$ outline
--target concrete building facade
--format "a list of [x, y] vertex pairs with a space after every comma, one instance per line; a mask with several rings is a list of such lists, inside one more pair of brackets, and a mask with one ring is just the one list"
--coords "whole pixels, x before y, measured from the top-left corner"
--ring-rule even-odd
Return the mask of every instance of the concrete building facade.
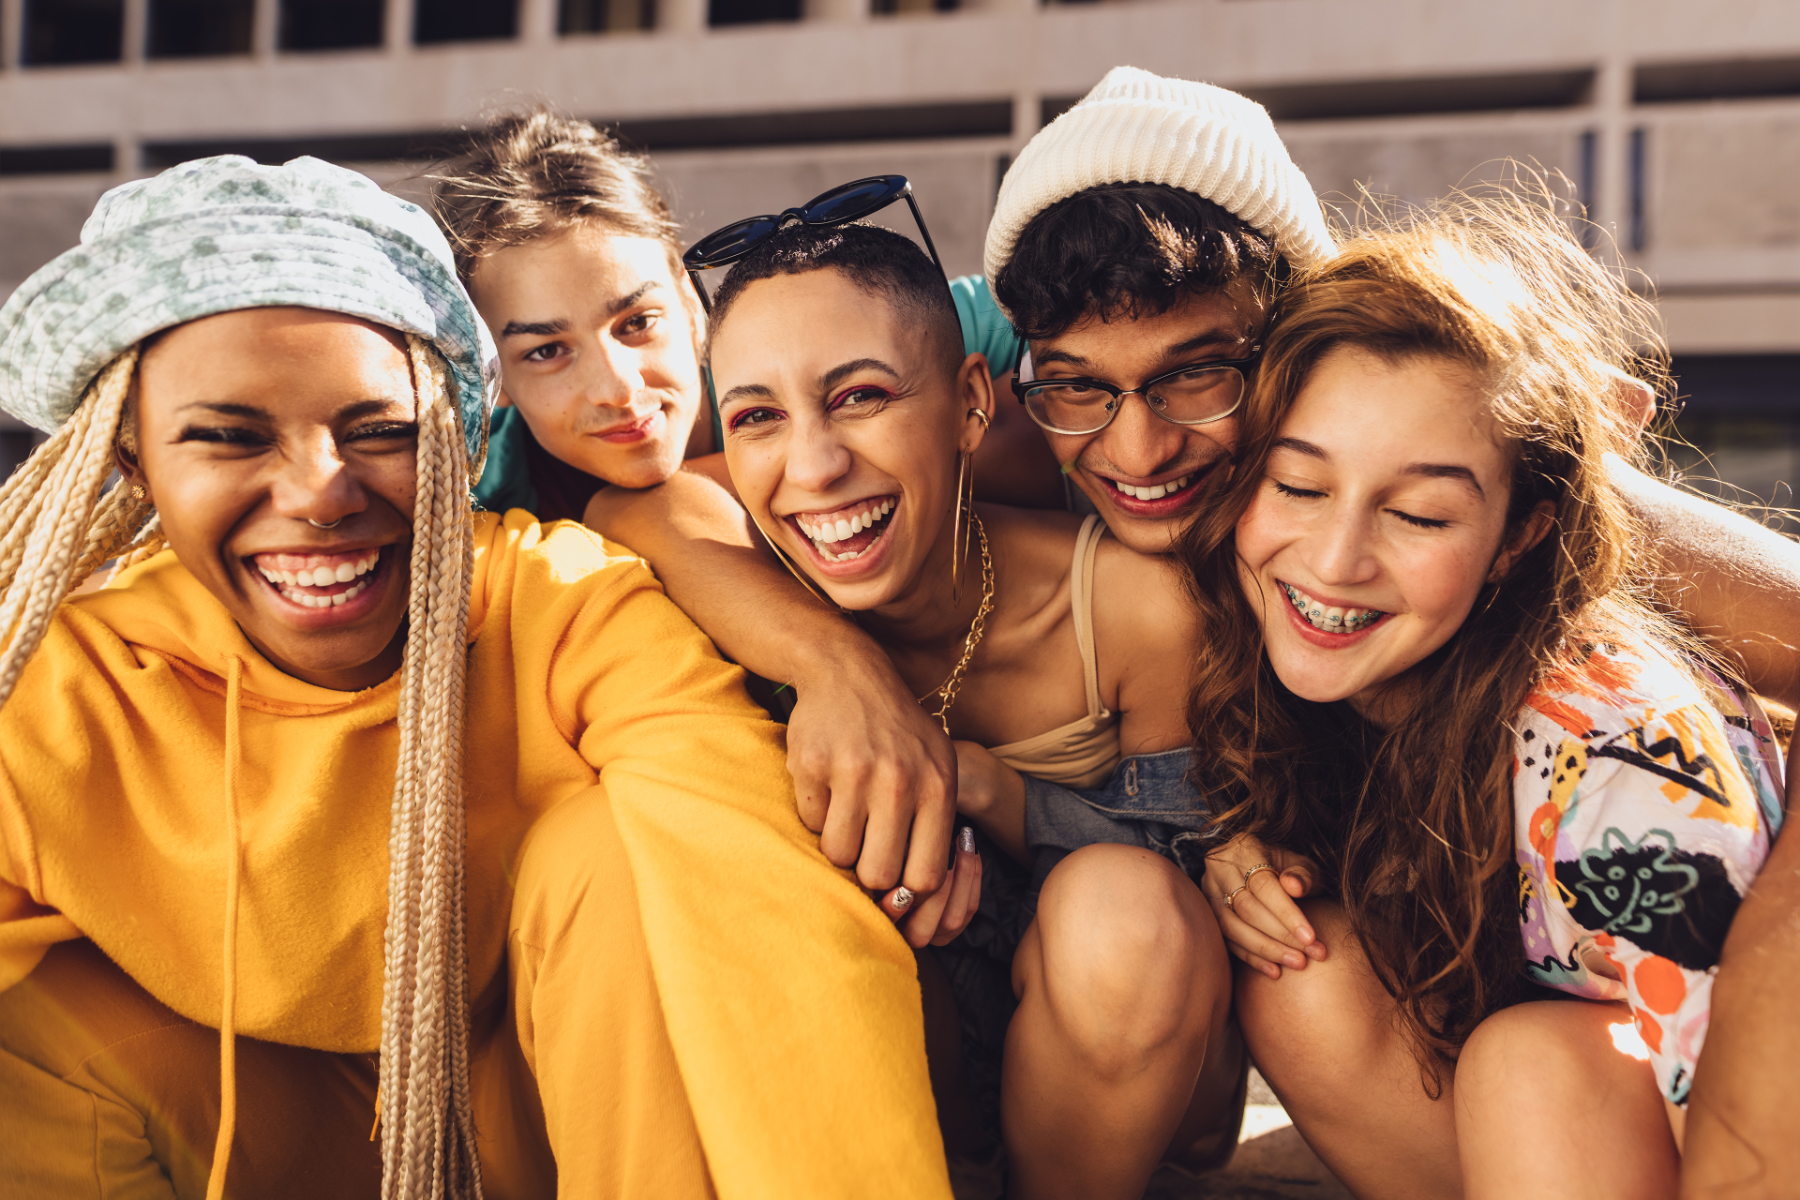
[[1034, 0], [0, 0], [0, 295], [73, 240], [101, 189], [199, 154], [240, 151], [270, 162], [307, 152], [359, 167], [403, 191], [454, 131], [493, 109], [540, 99], [613, 126], [653, 153], [693, 236], [736, 217], [788, 207], [843, 179], [893, 170], [910, 176], [949, 269], [975, 272], [999, 174], [1032, 133], [1121, 62], [1234, 87], [1266, 103], [1317, 191], [1345, 207], [1363, 190], [1418, 202], [1496, 174], [1510, 157], [1558, 172], [1657, 294], [1688, 399], [1682, 432], [1715, 453], [1719, 472], [1767, 498], [1774, 484], [1800, 475], [1800, 6], [1784, 0], [1521, 0], [1501, 7], [1464, 0], [1142, 0], [1041, 4]]

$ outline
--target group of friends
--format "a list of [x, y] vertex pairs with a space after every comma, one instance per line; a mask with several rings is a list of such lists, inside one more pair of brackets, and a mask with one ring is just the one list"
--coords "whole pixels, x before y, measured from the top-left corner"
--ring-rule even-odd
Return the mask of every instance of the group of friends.
[[206, 158], [106, 193], [80, 237], [0, 308], [0, 407], [51, 435], [0, 493], [0, 1189], [18, 1197], [940, 1197], [985, 1168], [1015, 1197], [1137, 1197], [1157, 1171], [1204, 1173], [1232, 1153], [1253, 1061], [1325, 1164], [1359, 1197], [1780, 1195], [1795, 1185], [1800, 846], [1778, 840], [1800, 670], [1800, 546], [1649, 475], [1644, 431], [1672, 386], [1651, 310], [1537, 192], [1497, 190], [1335, 231], [1260, 106], [1220, 88], [1119, 68], [1030, 142], [1004, 176], [979, 275], [948, 280], [904, 178], [862, 179], [686, 246], [646, 161], [590, 125], [539, 109], [494, 119], [433, 172], [430, 213], [324, 162]]

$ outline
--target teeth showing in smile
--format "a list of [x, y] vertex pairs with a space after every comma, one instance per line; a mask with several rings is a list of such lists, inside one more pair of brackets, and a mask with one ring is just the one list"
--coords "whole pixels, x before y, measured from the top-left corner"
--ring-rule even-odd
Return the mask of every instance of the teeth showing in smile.
[[1157, 500], [1181, 490], [1190, 482], [1192, 475], [1188, 474], [1168, 482], [1147, 487], [1141, 487], [1120, 482], [1109, 478], [1108, 481], [1121, 493], [1143, 501]]
[[892, 497], [865, 504], [861, 509], [827, 516], [815, 514], [794, 514], [793, 521], [811, 541], [818, 553], [829, 562], [849, 561], [857, 558], [868, 549], [867, 544], [860, 549], [837, 553], [827, 547], [848, 540], [864, 530], [872, 529], [894, 510], [896, 502]]
[[1345, 634], [1360, 631], [1388, 614], [1378, 610], [1354, 608], [1326, 607], [1293, 586], [1283, 583], [1282, 586], [1294, 608], [1314, 627], [1324, 632]]
[[[257, 569], [287, 600], [305, 607], [326, 608], [341, 606], [362, 593], [368, 586], [369, 580], [361, 579], [379, 563], [380, 550], [370, 550], [358, 559], [312, 566], [303, 564], [291, 569], [258, 561]], [[305, 591], [300, 589], [332, 587], [344, 583], [354, 583], [343, 591], [327, 594]], [[288, 556], [268, 556], [274, 560]]]

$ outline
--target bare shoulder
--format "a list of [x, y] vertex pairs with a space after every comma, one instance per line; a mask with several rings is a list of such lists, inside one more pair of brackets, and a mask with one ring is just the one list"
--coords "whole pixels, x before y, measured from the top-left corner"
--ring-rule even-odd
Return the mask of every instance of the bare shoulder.
[[1130, 549], [1109, 536], [1100, 542], [1095, 566], [1094, 613], [1097, 639], [1103, 647], [1109, 639], [1130, 655], [1174, 651], [1184, 660], [1190, 650], [1199, 622], [1187, 592], [1184, 572], [1176, 559], [1168, 555], [1146, 555]]
[[1009, 591], [1036, 594], [1041, 604], [1048, 594], [1061, 589], [1068, 575], [1082, 518], [1075, 514], [982, 503], [975, 506], [987, 532], [998, 570], [1007, 577]]

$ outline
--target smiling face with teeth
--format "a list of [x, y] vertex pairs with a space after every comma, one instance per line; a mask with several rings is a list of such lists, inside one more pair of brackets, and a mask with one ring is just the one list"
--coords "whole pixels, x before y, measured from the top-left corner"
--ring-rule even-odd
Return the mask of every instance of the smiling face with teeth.
[[[1086, 435], [1044, 434], [1063, 469], [1092, 501], [1117, 539], [1141, 553], [1166, 554], [1204, 495], [1214, 468], [1224, 462], [1236, 444], [1237, 420], [1233, 415], [1205, 425], [1181, 426], [1154, 415], [1140, 395], [1130, 395], [1105, 429]], [[1260, 332], [1267, 313], [1246, 279], [1220, 290], [1189, 295], [1163, 313], [1112, 317], [1092, 316], [1052, 338], [1031, 342], [1034, 378], [1091, 377], [1129, 388], [1186, 365], [1242, 357]]]
[[120, 451], [120, 469], [129, 481], [145, 488], [179, 561], [226, 607], [252, 644], [277, 668], [321, 686], [353, 691], [382, 682], [398, 669], [403, 652], [416, 467], [416, 399], [403, 341], [394, 332], [353, 318], [298, 308], [263, 308], [216, 315], [168, 330], [143, 352], [133, 399], [135, 453]]
[[1313, 367], [1280, 426], [1263, 478], [1235, 533], [1241, 583], [1262, 625], [1269, 661], [1286, 688], [1315, 703], [1345, 700], [1380, 722], [1383, 698], [1413, 667], [1446, 644], [1466, 620], [1487, 582], [1497, 579], [1550, 528], [1548, 502], [1508, 529], [1514, 451], [1500, 435], [1483, 391], [1465, 369], [1445, 359], [1417, 355], [1391, 363], [1356, 347], [1331, 350]]
[[916, 598], [935, 603], [947, 589], [959, 453], [974, 451], [983, 429], [968, 409], [992, 410], [984, 359], [974, 355], [956, 364], [906, 322], [891, 304], [862, 290], [834, 268], [756, 280], [745, 288], [715, 327], [710, 356], [732, 480], [743, 504], [788, 557], [842, 607], [862, 612]]

